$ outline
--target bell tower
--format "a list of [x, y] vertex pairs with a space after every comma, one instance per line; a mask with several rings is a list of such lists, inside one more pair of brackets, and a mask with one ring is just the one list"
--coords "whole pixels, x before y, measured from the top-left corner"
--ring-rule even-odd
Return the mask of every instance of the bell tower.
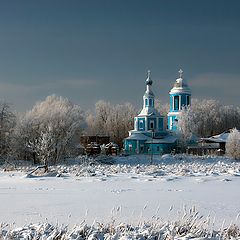
[[173, 87], [170, 91], [169, 93], [170, 97], [170, 110], [168, 114], [168, 129], [174, 131], [178, 130], [177, 129], [178, 118], [181, 113], [181, 110], [185, 107], [189, 106], [191, 103], [191, 91], [186, 82], [183, 78], [183, 71], [181, 68], [179, 71], [179, 76], [176, 80]]

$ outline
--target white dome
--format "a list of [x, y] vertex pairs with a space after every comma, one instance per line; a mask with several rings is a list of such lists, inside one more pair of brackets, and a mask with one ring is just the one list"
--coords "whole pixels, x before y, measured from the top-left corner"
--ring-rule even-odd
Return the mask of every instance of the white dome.
[[176, 79], [176, 82], [175, 82], [173, 87], [170, 92], [170, 94], [177, 93], [184, 93], [191, 94], [191, 91], [186, 82], [183, 78], [182, 75], [183, 71], [181, 69], [179, 70], [180, 76], [180, 77]]

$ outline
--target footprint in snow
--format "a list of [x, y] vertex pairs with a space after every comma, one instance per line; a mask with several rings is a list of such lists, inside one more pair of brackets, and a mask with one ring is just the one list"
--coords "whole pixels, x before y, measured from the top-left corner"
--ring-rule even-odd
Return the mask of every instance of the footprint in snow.
[[233, 181], [231, 179], [226, 178], [224, 179], [219, 180], [225, 182]]
[[171, 192], [172, 191], [176, 192], [180, 192], [184, 190], [178, 189], [168, 189], [167, 191]]
[[133, 191], [133, 189], [115, 189], [117, 190], [114, 189], [110, 191], [113, 192], [111, 193], [118, 194], [129, 191]]
[[170, 177], [165, 179], [167, 180], [165, 181], [173, 181], [178, 179], [178, 177]]

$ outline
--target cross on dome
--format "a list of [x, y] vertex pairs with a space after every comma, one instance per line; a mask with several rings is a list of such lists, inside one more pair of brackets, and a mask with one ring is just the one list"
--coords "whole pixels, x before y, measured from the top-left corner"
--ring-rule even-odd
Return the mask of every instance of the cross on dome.
[[152, 85], [152, 81], [150, 75], [151, 71], [149, 70], [147, 71], [147, 75], [146, 84], [147, 86]]
[[149, 69], [147, 72], [147, 78], [150, 78], [151, 71]]
[[183, 70], [181, 69], [177, 72], [179, 72], [179, 77], [182, 78], [183, 76]]

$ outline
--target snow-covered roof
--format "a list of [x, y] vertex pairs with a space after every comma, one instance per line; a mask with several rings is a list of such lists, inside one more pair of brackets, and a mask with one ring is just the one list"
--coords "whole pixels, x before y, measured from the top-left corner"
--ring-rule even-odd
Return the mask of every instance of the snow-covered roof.
[[219, 143], [226, 143], [229, 135], [230, 134], [230, 130], [229, 130], [227, 131], [226, 131], [220, 134], [213, 136], [212, 136], [208, 138], [202, 138], [199, 140], [203, 141], [207, 141]]
[[151, 107], [145, 107], [141, 110], [140, 114], [137, 115], [140, 116], [151, 116], [158, 117], [162, 116], [160, 114], [155, 108]]

